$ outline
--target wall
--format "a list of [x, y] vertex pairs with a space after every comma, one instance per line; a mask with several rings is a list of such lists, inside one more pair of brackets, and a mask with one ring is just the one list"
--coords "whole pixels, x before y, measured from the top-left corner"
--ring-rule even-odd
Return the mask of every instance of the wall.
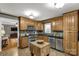
[[18, 35], [17, 40], [17, 46], [19, 46], [19, 27], [17, 27], [17, 31], [11, 31], [11, 27], [16, 27], [13, 25], [4, 25], [5, 33], [7, 33], [3, 36], [7, 36], [10, 37], [10, 34], [13, 33], [17, 33], [17, 37]]
[[1, 13], [0, 12], [0, 17], [2, 17], [12, 19], [17, 20], [19, 18], [15, 16], [14, 16]]
[[[0, 34], [0, 52], [2, 48], [2, 38], [1, 38], [1, 34]], [[0, 22], [0, 31], [1, 31], [2, 23]], [[1, 32], [0, 32], [1, 33]]]
[[0, 52], [1, 50], [1, 36], [0, 38]]
[[13, 25], [7, 25], [3, 24], [5, 32], [5, 35], [3, 36], [7, 36], [10, 37], [10, 34], [13, 33], [17, 33], [17, 31], [11, 31], [11, 27], [16, 27]]

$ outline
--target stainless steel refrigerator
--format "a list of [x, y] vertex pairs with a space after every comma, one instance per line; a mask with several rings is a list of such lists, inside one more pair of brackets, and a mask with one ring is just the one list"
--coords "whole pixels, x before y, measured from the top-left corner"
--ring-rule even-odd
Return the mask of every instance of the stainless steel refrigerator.
[[49, 37], [50, 45], [52, 48], [56, 48], [56, 39], [52, 37]]

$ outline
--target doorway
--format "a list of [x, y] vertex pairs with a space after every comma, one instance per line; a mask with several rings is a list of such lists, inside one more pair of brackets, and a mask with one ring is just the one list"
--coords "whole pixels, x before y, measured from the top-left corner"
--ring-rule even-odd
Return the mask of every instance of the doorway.
[[1, 37], [1, 44], [0, 42], [1, 46], [1, 49], [2, 51], [5, 50], [15, 47], [18, 47], [18, 43], [19, 37], [18, 39], [19, 33], [19, 25], [18, 27], [19, 21], [14, 19], [4, 18], [0, 17], [0, 24], [2, 27], [1, 26], [2, 29], [1, 30], [2, 34], [0, 35]]

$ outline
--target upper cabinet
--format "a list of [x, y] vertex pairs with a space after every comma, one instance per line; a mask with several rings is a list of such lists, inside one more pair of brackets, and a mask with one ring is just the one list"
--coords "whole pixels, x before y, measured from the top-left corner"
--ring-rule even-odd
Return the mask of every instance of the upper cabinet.
[[20, 17], [19, 22], [20, 26], [19, 24], [20, 27], [20, 30], [26, 30], [26, 26], [27, 28], [26, 23], [27, 23], [25, 19], [21, 17]]
[[47, 23], [51, 23], [51, 28], [53, 32], [53, 30], [56, 31], [63, 31], [63, 16], [59, 16], [61, 17], [57, 17], [45, 20], [45, 21], [42, 22]]
[[64, 14], [63, 18], [64, 20], [63, 26], [64, 24], [63, 28], [64, 26], [64, 30], [66, 30], [71, 31], [69, 30], [74, 31], [78, 31], [78, 11], [73, 11], [75, 12], [72, 12]]
[[20, 24], [20, 30], [26, 30], [27, 28], [27, 26], [34, 26], [34, 24], [35, 24], [33, 20], [27, 19], [29, 18], [20, 17], [20, 22], [19, 20]]
[[39, 21], [37, 21], [36, 20], [35, 25], [36, 30], [43, 30], [43, 23]]
[[27, 28], [27, 26], [33, 26], [37, 29], [35, 30], [43, 30], [43, 23], [40, 21], [35, 21], [24, 17], [20, 17], [20, 22], [19, 20], [20, 24], [20, 30], [26, 30]]
[[38, 30], [43, 30], [43, 23], [42, 22], [38, 22]]
[[52, 30], [62, 31], [63, 29], [63, 17], [56, 17], [58, 18], [54, 18], [51, 20], [52, 24]]

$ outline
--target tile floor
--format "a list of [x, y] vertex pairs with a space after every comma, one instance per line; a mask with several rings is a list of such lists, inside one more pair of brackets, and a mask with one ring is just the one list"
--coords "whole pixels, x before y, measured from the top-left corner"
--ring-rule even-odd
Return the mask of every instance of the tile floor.
[[[15, 47], [16, 48], [13, 48], [0, 52], [0, 56], [31, 56], [29, 49], [30, 48], [19, 49]], [[50, 56], [69, 56], [69, 55], [58, 51], [51, 48], [50, 49]]]

